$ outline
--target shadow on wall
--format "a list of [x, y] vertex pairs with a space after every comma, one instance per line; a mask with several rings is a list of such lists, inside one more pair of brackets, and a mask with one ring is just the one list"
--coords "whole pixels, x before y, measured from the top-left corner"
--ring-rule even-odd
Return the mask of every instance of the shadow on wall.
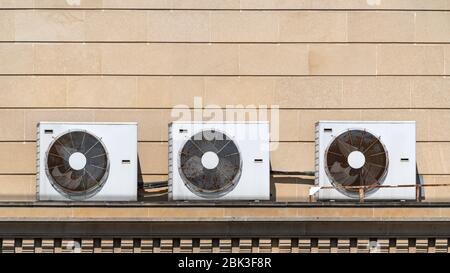
[[[277, 192], [276, 184], [287, 184], [304, 185], [308, 185], [313, 186], [315, 183], [315, 177], [309, 177], [287, 176], [283, 176], [275, 175], [271, 174], [270, 183], [271, 201], [276, 202]], [[423, 176], [419, 174], [419, 170], [416, 164], [416, 185], [423, 186], [424, 184]], [[425, 200], [425, 187], [420, 187], [419, 188], [419, 201]], [[272, 167], [271, 170], [272, 172]]]
[[275, 185], [278, 184], [286, 184], [305, 185], [309, 185], [313, 186], [315, 182], [315, 178], [313, 177], [307, 177], [301, 176], [303, 177], [295, 176], [288, 176], [290, 175], [284, 176], [276, 175], [272, 174], [272, 166], [270, 165], [271, 174], [270, 177], [270, 196], [271, 196], [270, 200], [274, 202], [276, 202], [277, 196], [277, 190]]
[[421, 187], [418, 188], [419, 192], [419, 201], [425, 200], [425, 188], [423, 187], [422, 186], [424, 185], [423, 176], [419, 174], [419, 171], [417, 165], [416, 166], [416, 184], [420, 186], [421, 186]]
[[[153, 189], [149, 189], [147, 192], [144, 188], [145, 183], [144, 178], [142, 172], [141, 164], [138, 155], [138, 162], [137, 160], [138, 170], [138, 201], [153, 202], [161, 202], [168, 201], [168, 188], [166, 187], [157, 187]], [[167, 183], [167, 181], [152, 181], [152, 183], [147, 183], [147, 185], [150, 184], [160, 185], [161, 184]]]
[[[283, 176], [275, 175], [271, 174], [270, 179], [270, 201], [276, 202], [277, 193], [276, 184], [286, 184], [305, 185], [309, 185], [313, 186], [315, 182], [315, 177], [308, 178], [295, 176]], [[149, 192], [140, 187], [139, 188], [138, 200], [148, 202], [161, 202], [168, 201], [167, 187], [160, 187], [153, 189]], [[142, 172], [140, 161], [138, 156], [138, 179], [139, 185], [145, 184]], [[417, 166], [416, 168], [416, 184], [420, 185], [424, 185], [423, 181], [423, 177], [419, 173]], [[425, 200], [425, 189], [422, 187], [419, 188], [420, 194], [420, 200]], [[152, 184], [158, 184], [165, 183], [168, 181], [152, 181], [151, 185]], [[272, 167], [270, 167], [270, 168], [272, 172]]]
[[[140, 161], [138, 156], [138, 182], [140, 186], [139, 189], [138, 200], [148, 202], [161, 202], [168, 201], [167, 187], [157, 187], [149, 191], [143, 189], [143, 185], [149, 185], [156, 184], [154, 185], [160, 184], [167, 183], [167, 181], [153, 181], [150, 183], [145, 183], [144, 178], [142, 172]], [[284, 184], [307, 185], [314, 185], [314, 177], [309, 178], [294, 176], [282, 176], [270, 174], [270, 201], [276, 202], [277, 192], [275, 184]], [[272, 167], [269, 168], [272, 170]]]
[[307, 185], [314, 185], [314, 178], [310, 178], [292, 177], [282, 177], [271, 175], [270, 182], [271, 197], [270, 201], [276, 202], [277, 191], [275, 185], [276, 184], [286, 184]]
[[143, 178], [141, 165], [139, 157], [139, 154], [137, 157], [137, 161], [138, 175], [137, 180], [138, 178], [138, 183], [144, 183], [144, 179]]

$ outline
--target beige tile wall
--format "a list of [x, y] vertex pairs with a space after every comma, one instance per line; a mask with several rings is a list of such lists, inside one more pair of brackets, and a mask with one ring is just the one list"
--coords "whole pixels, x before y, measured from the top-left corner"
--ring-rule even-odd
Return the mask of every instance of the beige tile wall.
[[12, 64], [0, 67], [0, 74], [13, 74], [26, 75], [33, 74], [46, 75], [50, 74], [107, 75], [192, 75], [245, 76], [256, 75], [279, 76], [287, 75], [302, 76], [331, 75], [383, 75], [387, 76], [422, 75], [445, 76], [450, 65], [448, 56], [449, 47], [442, 44], [348, 44], [307, 44], [299, 43], [289, 44], [255, 43], [251, 44], [221, 43], [79, 43], [0, 43], [0, 62]]
[[365, 42], [369, 43], [380, 42], [390, 43], [392, 42], [425, 43], [446, 42], [450, 41], [449, 30], [450, 22], [447, 10], [430, 11], [422, 10], [385, 11], [319, 10], [291, 10], [287, 11], [271, 10], [243, 10], [239, 11], [221, 10], [154, 10], [82, 9], [40, 9], [36, 10], [24, 9], [11, 10], [2, 8], [0, 15], [0, 41], [100, 41], [199, 42], [336, 42]]
[[381, 9], [404, 10], [448, 10], [450, 6], [448, 0], [435, 0], [431, 1], [421, 0], [391, 0], [387, 1], [367, 0], [154, 0], [150, 1], [146, 0], [129, 0], [125, 1], [121, 0], [1, 0], [0, 7], [5, 8], [61, 8], [70, 9], [85, 8], [106, 9], [113, 8], [126, 9], [130, 8], [137, 9], [245, 9], [309, 9], [354, 10], [352, 9], [374, 10]]
[[[314, 123], [321, 119], [360, 120], [417, 120], [417, 168], [426, 184], [450, 183], [450, 0], [394, 0], [390, 1], [360, 0], [160, 0], [153, 1], [134, 0], [0, 0], [0, 200], [35, 200], [35, 131], [37, 121], [139, 121], [139, 155], [142, 172], [140, 181], [153, 182], [167, 179], [167, 124], [175, 118], [171, 114], [171, 107], [194, 108], [194, 97], [202, 97], [202, 107], [219, 107], [232, 106], [228, 113], [250, 107], [278, 105], [280, 109], [280, 135], [271, 139], [279, 146], [271, 155], [272, 169], [308, 171], [314, 170]], [[313, 182], [307, 177], [273, 177], [275, 198], [279, 201], [307, 201], [309, 185]], [[425, 201], [450, 201], [450, 187], [430, 187], [425, 190]]]

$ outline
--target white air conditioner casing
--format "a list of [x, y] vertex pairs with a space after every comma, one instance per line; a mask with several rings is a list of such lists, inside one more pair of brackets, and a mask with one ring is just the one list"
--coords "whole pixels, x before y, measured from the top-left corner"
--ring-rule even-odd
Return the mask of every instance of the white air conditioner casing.
[[[364, 200], [414, 200], [416, 196], [416, 156], [415, 152], [416, 138], [415, 121], [318, 121], [316, 125], [315, 161], [316, 171], [315, 185], [322, 188], [315, 193], [316, 200], [359, 200], [359, 189], [345, 190], [338, 185], [353, 185], [357, 186], [370, 184], [383, 186], [370, 188], [364, 195]], [[396, 187], [409, 185], [413, 187]]]
[[174, 122], [169, 125], [169, 200], [270, 200], [269, 134], [269, 122], [243, 122], [239, 123], [223, 122]]
[[37, 199], [43, 201], [137, 201], [137, 123], [88, 123], [66, 122], [39, 122], [37, 129]]

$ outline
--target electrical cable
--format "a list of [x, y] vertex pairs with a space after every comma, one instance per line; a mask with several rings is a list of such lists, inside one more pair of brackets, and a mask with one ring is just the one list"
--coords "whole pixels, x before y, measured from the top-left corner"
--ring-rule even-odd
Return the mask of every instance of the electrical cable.
[[138, 184], [138, 187], [142, 189], [154, 189], [168, 187], [168, 181], [164, 181], [166, 182], [149, 183], [142, 183], [142, 182]]
[[271, 173], [271, 174], [276, 175], [296, 175], [311, 176], [315, 176], [315, 172], [313, 171], [276, 171], [272, 170]]

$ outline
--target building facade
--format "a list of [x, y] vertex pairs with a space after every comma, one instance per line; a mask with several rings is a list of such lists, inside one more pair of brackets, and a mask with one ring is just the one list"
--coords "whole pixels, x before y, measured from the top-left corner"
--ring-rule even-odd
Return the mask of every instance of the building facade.
[[[0, 232], [1, 251], [75, 251], [79, 245], [82, 251], [215, 252], [334, 252], [403, 251], [448, 252], [450, 227], [450, 156], [450, 0], [398, 0], [208, 0], [0, 0]], [[169, 203], [164, 192], [140, 192], [140, 202], [130, 204], [73, 204], [36, 202], [36, 126], [38, 121], [135, 121], [139, 123], [139, 181], [148, 184], [167, 180], [168, 123], [179, 118], [173, 114], [173, 109], [204, 110], [194, 118], [206, 120], [237, 119], [243, 120], [270, 119], [278, 133], [270, 140], [278, 147], [270, 153], [272, 170], [307, 172], [314, 171], [314, 123], [319, 120], [414, 120], [417, 126], [417, 172], [422, 185], [418, 202], [324, 203], [311, 200], [309, 190], [314, 183], [314, 177], [276, 175], [271, 178], [272, 202], [257, 203], [209, 204]], [[277, 115], [253, 115], [252, 109], [277, 109]]]

